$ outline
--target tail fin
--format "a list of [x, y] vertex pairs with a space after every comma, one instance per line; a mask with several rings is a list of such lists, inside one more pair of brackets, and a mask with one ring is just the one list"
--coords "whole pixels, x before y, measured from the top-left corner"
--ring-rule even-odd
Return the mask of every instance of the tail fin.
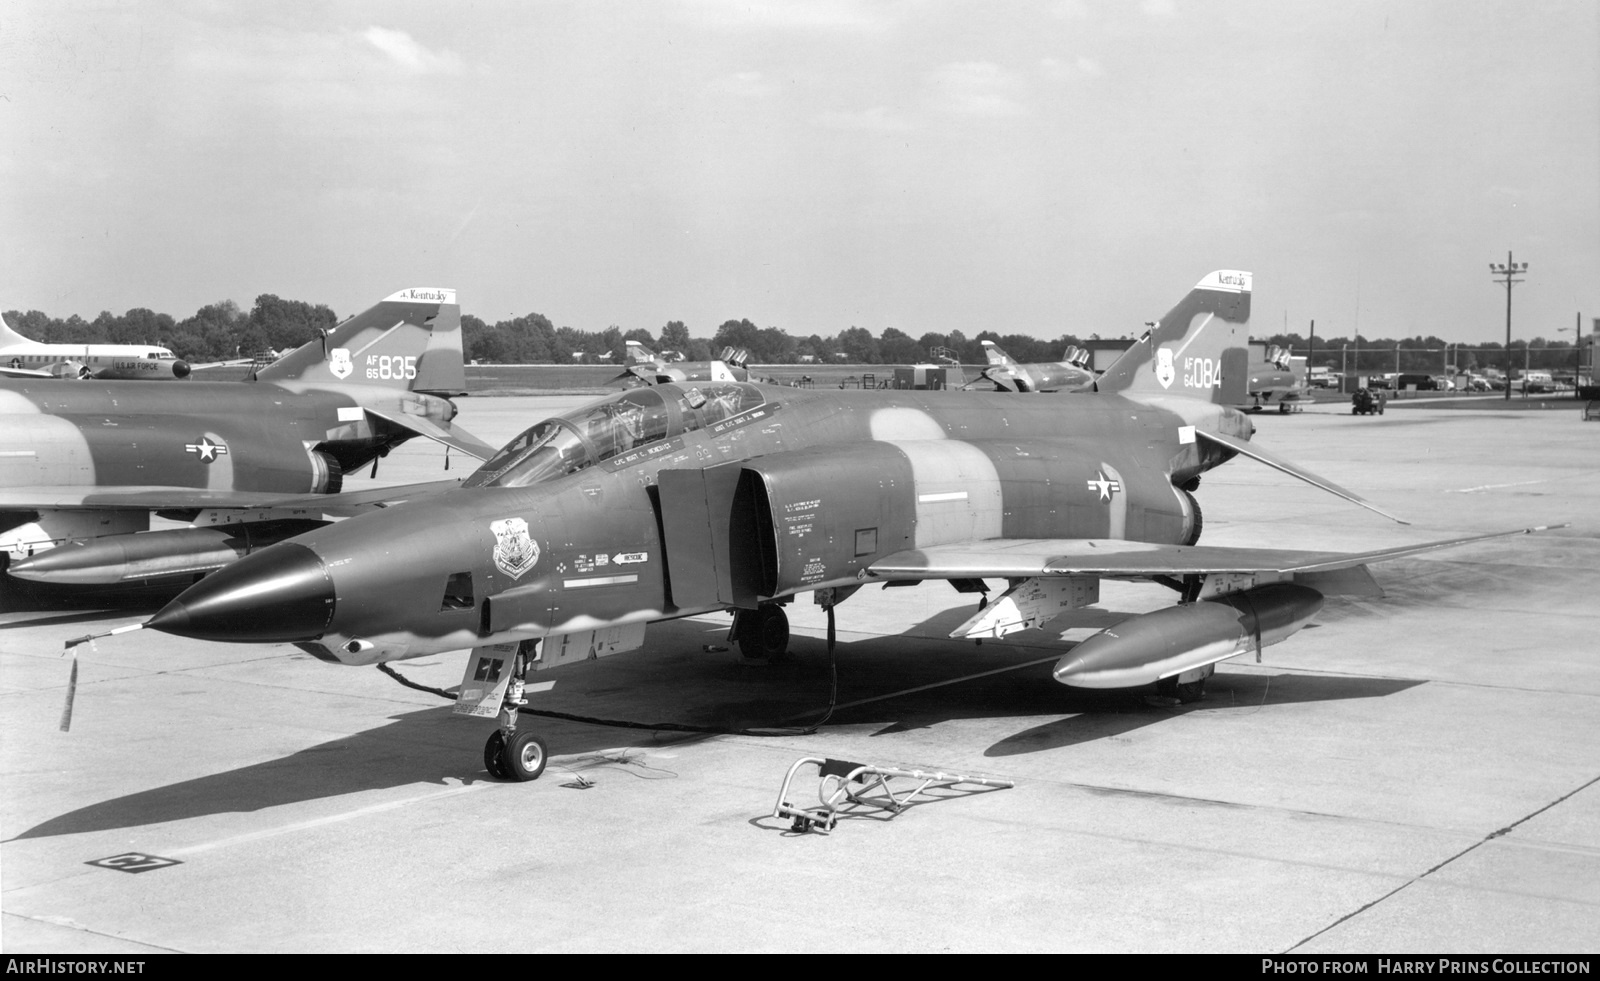
[[989, 365], [1006, 365], [1015, 363], [1013, 359], [996, 344], [989, 340], [981, 340]]
[[1221, 404], [1238, 404], [1248, 401], [1249, 325], [1252, 273], [1224, 270], [1208, 274], [1177, 305], [1106, 370], [1098, 380], [1094, 390], [1107, 392], [1180, 395]]
[[628, 364], [656, 364], [658, 360], [657, 355], [641, 343], [635, 340], [628, 340], [626, 344]]
[[19, 334], [8, 325], [2, 316], [0, 316], [0, 343], [8, 346], [16, 344], [29, 344], [33, 342]]
[[413, 288], [396, 292], [371, 308], [344, 321], [322, 337], [304, 345], [255, 373], [260, 381], [296, 381], [316, 383], [376, 385], [427, 393], [451, 395], [465, 392], [460, 310], [454, 289]]

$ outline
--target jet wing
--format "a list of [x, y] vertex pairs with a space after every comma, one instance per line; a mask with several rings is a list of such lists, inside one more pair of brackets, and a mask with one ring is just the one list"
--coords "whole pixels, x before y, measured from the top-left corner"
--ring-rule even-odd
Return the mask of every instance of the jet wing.
[[79, 485], [0, 488], [0, 510], [136, 510], [247, 509], [265, 508], [314, 510], [329, 514], [352, 513], [365, 507], [392, 504], [459, 488], [460, 480], [449, 479], [423, 483], [369, 488], [335, 494], [290, 494], [274, 492], [246, 492], [156, 485], [119, 487], [110, 489]]
[[369, 407], [364, 410], [369, 414], [415, 434], [428, 438], [481, 460], [487, 460], [496, 453], [496, 448], [489, 445], [465, 432], [442, 427], [428, 419], [414, 415], [386, 412]]
[[1087, 575], [1115, 578], [1147, 578], [1196, 574], [1305, 573], [1328, 572], [1488, 540], [1549, 530], [1542, 526], [1355, 553], [1307, 551], [1248, 547], [1163, 545], [1122, 540], [1074, 539], [991, 540], [935, 546], [891, 554], [867, 567], [869, 576], [887, 579], [968, 579]]

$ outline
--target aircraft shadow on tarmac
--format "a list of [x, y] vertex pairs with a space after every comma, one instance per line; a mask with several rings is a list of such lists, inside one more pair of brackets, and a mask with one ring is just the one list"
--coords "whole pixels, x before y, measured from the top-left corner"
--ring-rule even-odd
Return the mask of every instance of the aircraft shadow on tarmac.
[[[1273, 675], [1218, 674], [1209, 681], [1205, 700], [1185, 705], [1163, 704], [1163, 700], [1104, 695], [1100, 705], [1091, 704], [1092, 696], [1078, 696], [1083, 706], [1078, 712], [1006, 737], [988, 748], [983, 755], [994, 758], [1045, 751], [1122, 735], [1176, 716], [1197, 712], [1253, 710], [1267, 706], [1388, 696], [1424, 683], [1417, 680], [1284, 673]], [[1106, 703], [1121, 701], [1117, 709]]]
[[[29, 582], [0, 572], [0, 613], [46, 613], [71, 610], [87, 617], [113, 610], [119, 615], [155, 612], [184, 590], [189, 583], [148, 586], [82, 587], [45, 585]], [[29, 626], [47, 622], [71, 622], [69, 613], [63, 617], [14, 623], [9, 626]]]
[[[1334, 699], [1381, 697], [1421, 682], [1318, 675], [1231, 674], [1214, 677], [1207, 700], [1186, 706], [1161, 705], [1128, 693], [1083, 693], [1066, 689], [1051, 679], [1049, 662], [1029, 664], [1062, 649], [895, 637], [838, 644], [839, 704], [827, 726], [877, 725], [872, 737], [932, 726], [948, 720], [1054, 716], [1052, 720], [1006, 737], [983, 751], [990, 758], [1048, 751], [1135, 730], [1182, 714]], [[287, 756], [87, 805], [29, 828], [10, 841], [147, 826], [223, 813], [245, 812], [405, 786], [492, 780], [480, 765], [480, 747], [491, 726], [454, 718], [447, 704], [393, 715], [387, 724], [297, 751]], [[802, 726], [821, 717], [829, 703], [832, 675], [822, 639], [796, 637], [796, 657], [774, 664], [744, 662], [731, 652], [703, 650], [725, 636], [725, 628], [689, 620], [660, 625], [659, 648], [551, 671], [562, 683], [535, 707], [589, 717], [703, 724], [734, 729], [752, 726]], [[524, 716], [523, 724], [544, 733], [555, 756], [543, 780], [565, 781], [564, 773], [600, 766], [636, 767], [643, 762], [601, 752], [620, 745], [676, 744], [705, 737], [653, 731], [649, 736], [625, 735], [610, 727]]]

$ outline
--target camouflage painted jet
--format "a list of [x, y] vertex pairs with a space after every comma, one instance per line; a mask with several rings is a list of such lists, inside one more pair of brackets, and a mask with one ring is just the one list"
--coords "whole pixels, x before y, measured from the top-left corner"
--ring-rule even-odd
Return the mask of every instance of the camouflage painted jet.
[[747, 656], [777, 653], [788, 643], [785, 604], [807, 591], [829, 612], [864, 584], [944, 579], [963, 592], [985, 591], [985, 580], [1007, 580], [1009, 588], [951, 633], [962, 638], [1000, 637], [1097, 601], [1101, 578], [1152, 581], [1179, 592], [1180, 605], [1135, 617], [1066, 650], [1053, 672], [1058, 682], [1088, 688], [1156, 687], [1181, 699], [1197, 698], [1217, 662], [1282, 641], [1316, 614], [1326, 593], [1376, 590], [1365, 564], [1476, 539], [1462, 539], [1355, 554], [1199, 545], [1203, 518], [1194, 494], [1202, 473], [1237, 455], [1247, 456], [1369, 508], [1359, 497], [1250, 444], [1251, 422], [1230, 404], [1244, 398], [1251, 277], [1247, 272], [1209, 274], [1086, 392], [1033, 397], [962, 391], [811, 391], [737, 383], [671, 384], [628, 391], [534, 425], [483, 465], [458, 491], [351, 518], [266, 548], [198, 582], [142, 625], [187, 637], [247, 643], [289, 642], [328, 662], [362, 665], [472, 647], [456, 711], [501, 720], [485, 747], [485, 763], [495, 775], [532, 780], [544, 766], [545, 746], [536, 733], [516, 726], [527, 670], [640, 647], [649, 622], [716, 611], [735, 611], [734, 633]]
[[[484, 459], [494, 449], [449, 425], [457, 410], [448, 397], [465, 391], [459, 313], [453, 290], [413, 289], [400, 291], [256, 373], [250, 382], [155, 382], [139, 385], [0, 380], [0, 544], [13, 576], [47, 583], [100, 585], [202, 575], [239, 555], [321, 524], [325, 509], [366, 504], [391, 492], [362, 491], [335, 497], [349, 474], [418, 434]], [[151, 512], [187, 520], [192, 527], [148, 532]]]
[[627, 341], [629, 363], [615, 381], [637, 381], [649, 385], [678, 382], [716, 381], [725, 382], [748, 380], [748, 372], [744, 366], [750, 353], [744, 349], [725, 348], [720, 359], [699, 362], [669, 361], [655, 354], [638, 341]]
[[1287, 349], [1277, 346], [1267, 347], [1265, 361], [1249, 364], [1248, 400], [1242, 406], [1257, 412], [1276, 404], [1280, 414], [1298, 410], [1298, 403], [1309, 398], [1310, 388], [1303, 365], [1297, 373]]
[[1088, 354], [1077, 347], [1069, 347], [1062, 362], [1019, 364], [991, 340], [982, 342], [989, 365], [981, 371], [981, 377], [994, 385], [997, 390], [1019, 392], [1057, 391], [1079, 388], [1094, 381], [1094, 373], [1087, 368]]
[[160, 380], [183, 379], [191, 373], [192, 366], [178, 358], [168, 349], [157, 345], [133, 344], [69, 344], [37, 342], [21, 336], [0, 318], [0, 377], [33, 378], [74, 378]]

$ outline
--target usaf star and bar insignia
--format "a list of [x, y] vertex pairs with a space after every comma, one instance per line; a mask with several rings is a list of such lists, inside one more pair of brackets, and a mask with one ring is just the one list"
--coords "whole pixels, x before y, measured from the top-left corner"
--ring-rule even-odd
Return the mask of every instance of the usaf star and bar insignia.
[[1086, 483], [1088, 490], [1096, 493], [1099, 501], [1110, 501], [1113, 495], [1122, 491], [1120, 481], [1114, 476], [1108, 478], [1103, 470], [1097, 470], [1096, 478], [1088, 479]]
[[207, 435], [203, 435], [198, 441], [185, 444], [185, 451], [196, 455], [201, 462], [209, 465], [215, 462], [220, 456], [228, 454], [228, 447], [223, 443], [214, 441]]

